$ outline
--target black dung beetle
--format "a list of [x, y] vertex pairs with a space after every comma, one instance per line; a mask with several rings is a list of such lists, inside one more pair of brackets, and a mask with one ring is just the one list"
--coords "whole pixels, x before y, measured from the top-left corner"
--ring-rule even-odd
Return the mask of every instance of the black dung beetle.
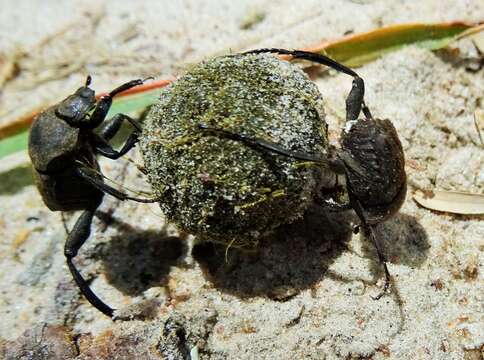
[[[96, 308], [111, 318], [114, 310], [101, 301], [92, 291], [73, 263], [73, 259], [90, 235], [91, 224], [96, 210], [100, 205], [105, 192], [121, 200], [130, 200], [147, 203], [155, 200], [132, 197], [104, 183], [96, 156], [101, 155], [111, 159], [118, 159], [135, 146], [141, 131], [140, 125], [133, 119], [124, 114], [117, 114], [103, 126], [98, 135], [93, 131], [103, 124], [115, 95], [142, 84], [144, 80], [132, 80], [116, 88], [96, 102], [95, 92], [89, 87], [92, 77], [88, 76], [85, 85], [59, 103], [40, 113], [35, 119], [31, 127], [29, 137], [29, 154], [33, 165], [35, 182], [46, 206], [53, 211], [65, 211], [84, 210], [72, 230], [68, 235], [64, 252], [70, 272], [85, 298]], [[124, 121], [128, 121], [134, 128], [121, 149], [118, 151], [112, 148], [108, 141], [113, 138]]]
[[[318, 199], [321, 204], [333, 211], [353, 209], [358, 216], [365, 233], [371, 240], [376, 248], [379, 259], [383, 265], [385, 273], [385, 282], [383, 291], [373, 299], [379, 299], [388, 289], [390, 285], [390, 275], [386, 264], [387, 260], [382, 252], [381, 247], [372, 227], [396, 214], [404, 202], [407, 188], [406, 183], [405, 163], [403, 149], [396, 130], [390, 120], [374, 119], [369, 109], [364, 102], [364, 94], [365, 90], [364, 81], [355, 71], [323, 55], [305, 51], [270, 48], [249, 51], [243, 54], [273, 53], [291, 56], [292, 59], [302, 59], [322, 64], [354, 77], [352, 88], [346, 100], [346, 125], [341, 134], [340, 149], [330, 147], [327, 156], [323, 158], [312, 154], [293, 152], [278, 145], [260, 139], [247, 137], [242, 134], [232, 133], [216, 128], [211, 128], [203, 124], [199, 125], [200, 130], [219, 134], [234, 140], [241, 141], [250, 146], [297, 159], [319, 163], [345, 176], [348, 201], [341, 203], [336, 198]], [[358, 118], [362, 111], [364, 118]]]
[[[374, 233], [374, 225], [387, 219], [396, 213], [403, 203], [406, 192], [406, 179], [403, 150], [396, 131], [389, 120], [374, 119], [364, 101], [365, 83], [355, 71], [325, 56], [305, 51], [278, 49], [258, 49], [239, 54], [218, 57], [196, 66], [163, 92], [159, 102], [153, 106], [144, 123], [141, 146], [149, 179], [166, 216], [186, 231], [194, 234], [201, 240], [215, 241], [230, 245], [245, 246], [257, 243], [257, 238], [303, 214], [309, 203], [313, 201], [332, 211], [354, 210], [360, 219], [361, 227], [374, 244], [384, 268], [386, 281], [379, 299], [389, 288], [390, 276], [380, 244]], [[297, 70], [280, 60], [267, 58], [264, 53], [279, 54], [328, 66], [353, 77], [352, 88], [346, 100], [346, 125], [341, 135], [340, 148], [332, 147], [327, 140], [327, 126], [319, 109], [322, 99], [315, 86]], [[327, 177], [340, 179], [345, 183], [328, 186]], [[302, 161], [297, 163], [276, 157], [266, 158], [268, 153]], [[314, 165], [310, 168], [298, 167], [308, 162]], [[237, 147], [236, 142], [244, 144], [246, 148]], [[267, 166], [269, 159], [275, 166]]]
[[[288, 159], [295, 159], [313, 163], [321, 167], [320, 173], [327, 177], [343, 177], [346, 182], [328, 191], [317, 178], [301, 176], [299, 180], [310, 179], [300, 193], [307, 203], [312, 200], [332, 211], [354, 210], [360, 219], [361, 226], [376, 248], [380, 261], [383, 265], [386, 279], [383, 291], [374, 299], [379, 299], [389, 288], [391, 279], [379, 241], [375, 235], [373, 227], [396, 213], [403, 203], [406, 192], [406, 179], [403, 150], [395, 129], [389, 120], [374, 119], [364, 101], [364, 81], [355, 71], [325, 56], [305, 51], [278, 49], [258, 49], [234, 56], [274, 53], [323, 64], [353, 77], [353, 86], [346, 100], [346, 125], [341, 135], [340, 149], [327, 144], [327, 127], [323, 119], [321, 124], [310, 123], [315, 128], [320, 128], [321, 144], [314, 144], [316, 138], [311, 139], [313, 149], [322, 149], [317, 152], [298, 151], [253, 135], [226, 129], [199, 121], [207, 113], [211, 116], [217, 116], [211, 109], [202, 92], [192, 92], [182, 88], [180, 92], [194, 103], [201, 102], [202, 107], [186, 112], [179, 128], [177, 111], [187, 108], [186, 98], [175, 99], [172, 94], [166, 96], [168, 109], [156, 104], [148, 115], [149, 129], [143, 128], [143, 153], [148, 177], [153, 186], [155, 177], [161, 179], [161, 190], [157, 188], [157, 199], [136, 199], [104, 184], [96, 158], [97, 153], [115, 160], [131, 149], [136, 143], [141, 130], [137, 122], [123, 114], [116, 115], [97, 135], [92, 130], [102, 125], [114, 95], [142, 83], [142, 80], [134, 80], [119, 87], [96, 103], [89, 76], [85, 85], [63, 101], [39, 115], [32, 127], [29, 142], [29, 149], [39, 190], [47, 206], [54, 211], [84, 210], [66, 241], [65, 254], [69, 268], [82, 293], [92, 305], [111, 318], [114, 310], [99, 299], [91, 290], [71, 261], [89, 236], [92, 219], [105, 192], [122, 200], [146, 202], [160, 201], [168, 218], [182, 228], [202, 238], [210, 233], [203, 230], [192, 231], [176, 214], [180, 214], [197, 226], [214, 229], [222, 223], [233, 227], [232, 236], [260, 236], [256, 230], [253, 234], [240, 233], [241, 229], [250, 229], [252, 222], [244, 214], [248, 208], [262, 204], [267, 198], [269, 208], [290, 194], [278, 189], [251, 203], [239, 205], [230, 192], [216, 199], [215, 206], [207, 211], [200, 206], [202, 218], [193, 218], [191, 203], [197, 206], [209, 200], [219, 186], [223, 187], [227, 184], [206, 171], [198, 173], [179, 173], [176, 169], [186, 165], [188, 170], [195, 165], [204, 168], [209, 165], [203, 156], [190, 157], [189, 147], [211, 145], [214, 150], [220, 144], [213, 141], [200, 143], [202, 137], [214, 137], [236, 141], [260, 152], [277, 154]], [[108, 142], [115, 134], [124, 120], [129, 121], [135, 128], [119, 152], [112, 149]], [[240, 105], [237, 99], [241, 94], [234, 90], [238, 86], [230, 71], [219, 74], [228, 86], [222, 96], [228, 96]], [[223, 173], [237, 173], [248, 159], [238, 157], [239, 164], [225, 170], [221, 164], [212, 164]], [[158, 117], [161, 111], [166, 111], [171, 122], [165, 124], [167, 128], [156, 128], [163, 120]], [[173, 158], [165, 162], [157, 160], [159, 149], [164, 154], [172, 152]], [[225, 107], [220, 115], [222, 122], [231, 116], [232, 110]], [[274, 81], [270, 72], [265, 79], [250, 79], [261, 86], [266, 81]], [[188, 176], [179, 178], [180, 182], [170, 182], [169, 177], [174, 174]], [[277, 226], [285, 214], [280, 214], [279, 219], [273, 218], [271, 226]], [[254, 87], [249, 87], [246, 94], [253, 99]], [[321, 119], [314, 109], [311, 121]], [[266, 169], [260, 168], [261, 174], [272, 176]], [[242, 185], [241, 191], [254, 190]], [[292, 214], [297, 216], [305, 204]], [[240, 184], [231, 183], [236, 190]], [[159, 138], [166, 131], [166, 139]], [[264, 217], [270, 222], [271, 215]], [[192, 72], [188, 78], [195, 78]], [[297, 107], [294, 111], [304, 111]], [[291, 118], [286, 125], [291, 126]], [[167, 167], [172, 172], [164, 172]], [[365, 118], [359, 118], [361, 112]]]

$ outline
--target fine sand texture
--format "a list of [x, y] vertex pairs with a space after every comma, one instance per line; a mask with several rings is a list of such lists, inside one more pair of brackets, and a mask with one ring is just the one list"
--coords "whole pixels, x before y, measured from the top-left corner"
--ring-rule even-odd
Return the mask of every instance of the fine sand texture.
[[[474, 114], [483, 111], [484, 71], [474, 63], [479, 54], [468, 38], [436, 53], [410, 46], [356, 69], [366, 83], [366, 99], [375, 117], [391, 119], [399, 134], [405, 152], [408, 181], [408, 196], [398, 215], [377, 227], [392, 278], [392, 291], [378, 300], [371, 299], [381, 291], [385, 277], [373, 246], [362, 234], [353, 234], [353, 224], [358, 220], [352, 212], [329, 213], [316, 206], [310, 207], [303, 218], [281, 228], [250, 252], [203, 243], [166, 222], [159, 205], [122, 202], [106, 196], [92, 227], [92, 234], [75, 261], [100, 298], [134, 320], [112, 322], [83, 299], [65, 264], [63, 249], [66, 234], [60, 214], [48, 211], [35, 187], [26, 151], [1, 159], [0, 171], [0, 358], [9, 359], [368, 359], [483, 359], [484, 335], [483, 218], [431, 211], [418, 205], [412, 198], [416, 190], [449, 190], [484, 193], [484, 153], [474, 121]], [[153, 76], [160, 79], [183, 75], [193, 64], [215, 56], [260, 47], [302, 48], [327, 40], [396, 23], [459, 21], [475, 22], [484, 20], [484, 7], [481, 0], [453, 1], [449, 0], [389, 1], [382, 0], [228, 1], [61, 1], [0, 0], [0, 66], [15, 58], [16, 74], [3, 79], [0, 91], [0, 123], [6, 123], [31, 110], [59, 101], [83, 84], [88, 73], [93, 76], [93, 89], [104, 92], [128, 80]], [[324, 69], [311, 69], [310, 75], [322, 94], [331, 143], [337, 144], [345, 113], [345, 98], [351, 87], [351, 77]], [[132, 162], [143, 163], [137, 148], [127, 159], [100, 161], [105, 175], [128, 188], [149, 190], [149, 186]], [[67, 227], [71, 229], [79, 214], [67, 213]]]

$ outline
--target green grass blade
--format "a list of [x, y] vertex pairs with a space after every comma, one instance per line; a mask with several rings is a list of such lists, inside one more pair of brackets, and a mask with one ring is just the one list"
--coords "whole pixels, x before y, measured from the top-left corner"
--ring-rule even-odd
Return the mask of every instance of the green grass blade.
[[0, 158], [2, 158], [13, 153], [27, 149], [28, 141], [28, 131], [24, 131], [20, 133], [9, 137], [0, 141]]
[[324, 54], [351, 67], [359, 66], [372, 61], [384, 55], [410, 45], [416, 46], [431, 50], [435, 50], [443, 48], [447, 46], [458, 38], [462, 37], [466, 32], [470, 33], [483, 30], [482, 25], [474, 26], [463, 23], [449, 23], [447, 24], [408, 24], [396, 25], [374, 30], [366, 33], [351, 35], [337, 41], [324, 43], [305, 50], [307, 50]]
[[[403, 24], [390, 26], [363, 33], [347, 36], [337, 40], [323, 43], [305, 50], [324, 54], [351, 67], [359, 66], [372, 61], [386, 54], [410, 45], [418, 46], [430, 50], [435, 50], [443, 48], [456, 40], [484, 30], [484, 24], [468, 24], [459, 22], [451, 23], [429, 24]], [[130, 113], [143, 109], [157, 101], [161, 88], [145, 91], [137, 94], [125, 96], [115, 100], [108, 115], [110, 117], [117, 113]], [[27, 129], [32, 118], [22, 122], [12, 130], [0, 132], [0, 158], [27, 148]]]

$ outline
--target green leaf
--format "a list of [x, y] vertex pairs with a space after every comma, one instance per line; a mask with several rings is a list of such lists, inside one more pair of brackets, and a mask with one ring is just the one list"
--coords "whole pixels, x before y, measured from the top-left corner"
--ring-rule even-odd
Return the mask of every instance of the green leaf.
[[[331, 42], [326, 42], [304, 50], [322, 53], [351, 67], [359, 66], [372, 61], [388, 53], [398, 50], [405, 46], [412, 45], [432, 50], [444, 48], [454, 41], [484, 30], [484, 24], [475, 25], [458, 22], [453, 23], [427, 24], [407, 24], [395, 25], [363, 33], [351, 35]], [[0, 129], [0, 158], [13, 153], [27, 148], [27, 133], [24, 129], [28, 128], [33, 116], [28, 116], [10, 128]], [[160, 88], [122, 97], [115, 100], [108, 116], [112, 116], [116, 113], [129, 113], [140, 110], [156, 102], [161, 90]]]
[[482, 25], [478, 26], [474, 26], [463, 23], [445, 23], [443, 24], [408, 24], [394, 25], [364, 33], [351, 35], [336, 41], [323, 43], [305, 50], [321, 53], [328, 56], [348, 66], [354, 67], [363, 65], [391, 52], [401, 49], [405, 46], [412, 45], [431, 50], [437, 50], [445, 47], [457, 39], [469, 34], [483, 30]]
[[0, 141], [0, 158], [2, 158], [13, 153], [23, 150], [27, 149], [28, 143], [28, 131], [24, 131], [20, 133], [9, 137]]

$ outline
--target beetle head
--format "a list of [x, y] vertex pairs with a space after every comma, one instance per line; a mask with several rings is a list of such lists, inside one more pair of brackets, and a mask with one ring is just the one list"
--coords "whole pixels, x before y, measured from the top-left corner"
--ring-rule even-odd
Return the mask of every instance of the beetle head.
[[404, 168], [404, 156], [402, 146], [395, 129], [389, 120], [383, 120], [368, 118], [348, 121], [341, 138], [341, 150], [338, 154], [338, 158], [342, 161], [346, 178], [348, 191], [350, 198], [357, 199], [367, 214], [369, 224], [380, 222], [396, 213], [403, 203], [406, 192], [406, 176]]
[[91, 76], [87, 76], [85, 85], [81, 87], [73, 94], [69, 96], [59, 103], [55, 112], [58, 117], [64, 120], [72, 126], [77, 127], [81, 127], [89, 123], [89, 118], [87, 115], [96, 102], [95, 93], [89, 86], [91, 83]]

